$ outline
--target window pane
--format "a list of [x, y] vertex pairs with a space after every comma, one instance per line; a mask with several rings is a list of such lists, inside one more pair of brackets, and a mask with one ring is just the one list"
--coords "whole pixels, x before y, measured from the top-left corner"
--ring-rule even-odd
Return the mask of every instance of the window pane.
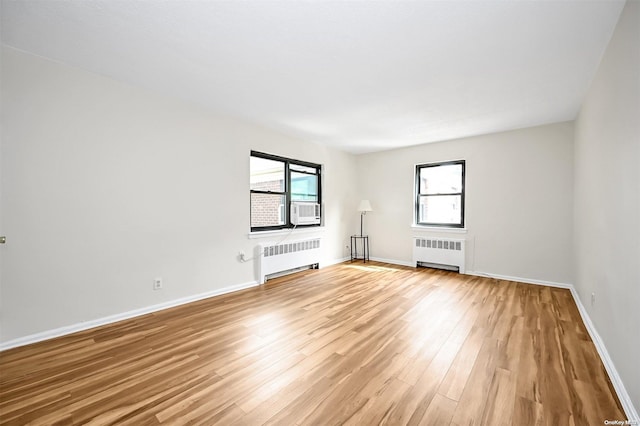
[[317, 202], [318, 196], [318, 179], [317, 175], [312, 175], [291, 171], [291, 197], [292, 201], [310, 201]]
[[419, 207], [419, 223], [445, 224], [455, 224], [460, 225], [462, 222], [462, 203], [461, 196], [457, 195], [453, 196], [421, 196]]
[[437, 194], [462, 193], [462, 164], [454, 164], [452, 165], [446, 165], [420, 168], [420, 194]]
[[261, 158], [252, 156], [250, 159], [250, 190], [257, 190], [279, 192], [284, 192], [285, 188], [284, 170], [285, 166], [284, 162]]
[[259, 227], [285, 225], [286, 220], [285, 195], [251, 193], [251, 227]]

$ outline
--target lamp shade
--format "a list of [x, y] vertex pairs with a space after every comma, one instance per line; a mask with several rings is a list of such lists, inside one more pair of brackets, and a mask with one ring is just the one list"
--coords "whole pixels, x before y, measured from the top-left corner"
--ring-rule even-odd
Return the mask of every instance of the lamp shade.
[[363, 212], [368, 212], [372, 211], [371, 205], [369, 201], [370, 200], [361, 200], [358, 207], [358, 211]]

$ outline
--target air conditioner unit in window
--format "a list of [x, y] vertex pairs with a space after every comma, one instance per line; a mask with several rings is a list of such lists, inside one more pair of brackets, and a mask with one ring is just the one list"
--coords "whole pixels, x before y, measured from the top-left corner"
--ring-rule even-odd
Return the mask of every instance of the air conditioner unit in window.
[[291, 223], [294, 225], [299, 225], [320, 224], [320, 205], [316, 203], [302, 202], [291, 202]]

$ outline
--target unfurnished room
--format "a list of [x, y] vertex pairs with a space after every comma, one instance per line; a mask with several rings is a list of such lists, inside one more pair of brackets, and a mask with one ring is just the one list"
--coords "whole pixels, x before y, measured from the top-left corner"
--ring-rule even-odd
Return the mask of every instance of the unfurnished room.
[[0, 425], [482, 425], [549, 426], [640, 425], [640, 0], [358, 0], [0, 0]]

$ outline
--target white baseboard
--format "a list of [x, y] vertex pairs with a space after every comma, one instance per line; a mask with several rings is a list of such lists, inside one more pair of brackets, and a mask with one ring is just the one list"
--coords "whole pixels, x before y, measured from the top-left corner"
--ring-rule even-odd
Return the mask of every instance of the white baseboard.
[[470, 275], [492, 278], [502, 280], [520, 282], [528, 284], [540, 285], [545, 286], [568, 289], [574, 288], [572, 284], [562, 283], [550, 281], [532, 279], [520, 277], [511, 276], [475, 271], [466, 271], [465, 274]]
[[637, 422], [629, 424], [640, 424], [640, 417], [630, 398], [621, 378], [618, 373], [608, 352], [603, 341], [599, 335], [584, 306], [575, 288], [571, 286], [570, 290], [577, 307], [587, 330], [599, 354], [605, 368], [613, 385], [628, 420]]
[[393, 264], [403, 266], [416, 267], [414, 266], [416, 265], [409, 261], [405, 261], [393, 259], [380, 258], [376, 257], [371, 257], [370, 260], [385, 263]]
[[54, 329], [26, 336], [0, 343], [0, 351], [18, 347], [74, 333], [140, 316], [196, 301], [245, 289], [257, 286], [257, 280], [245, 283], [231, 286], [173, 300], [129, 311], [75, 324]]
[[[403, 266], [410, 266], [408, 267], [416, 266], [409, 262], [399, 260], [389, 259], [374, 257], [370, 257], [370, 260], [379, 262], [393, 264]], [[321, 264], [321, 267], [328, 266], [336, 264], [350, 261], [351, 257], [349, 256], [343, 258], [324, 263]], [[362, 258], [356, 260], [362, 264]]]
[[337, 264], [342, 263], [346, 261], [350, 260], [350, 257], [346, 256], [348, 257], [339, 258], [324, 262], [321, 262], [319, 266], [321, 268], [334, 265]]

